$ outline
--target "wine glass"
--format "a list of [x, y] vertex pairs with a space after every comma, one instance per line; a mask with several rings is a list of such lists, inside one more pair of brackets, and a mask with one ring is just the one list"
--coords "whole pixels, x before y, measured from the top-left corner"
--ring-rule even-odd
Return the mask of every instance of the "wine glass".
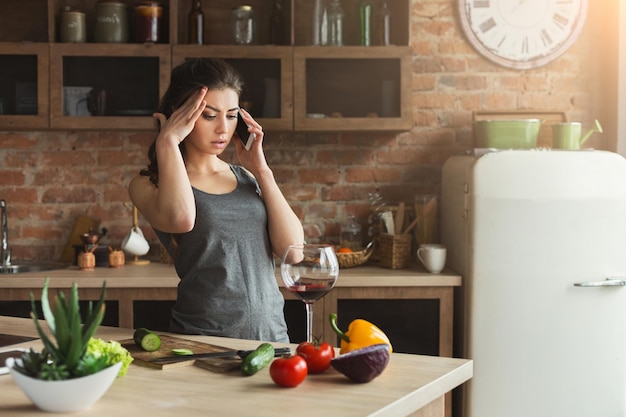
[[307, 318], [307, 341], [312, 343], [313, 304], [329, 292], [334, 286], [338, 278], [339, 268], [338, 261], [333, 246], [321, 244], [302, 244], [300, 245], [292, 245], [287, 248], [282, 258], [281, 271], [281, 277], [286, 288], [305, 303]]

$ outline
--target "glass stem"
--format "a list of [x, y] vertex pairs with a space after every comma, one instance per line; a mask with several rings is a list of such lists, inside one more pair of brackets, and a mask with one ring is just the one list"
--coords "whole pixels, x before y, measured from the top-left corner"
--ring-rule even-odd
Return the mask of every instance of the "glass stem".
[[305, 303], [306, 312], [307, 318], [307, 342], [311, 343], [313, 340], [312, 329], [313, 331], [313, 303]]

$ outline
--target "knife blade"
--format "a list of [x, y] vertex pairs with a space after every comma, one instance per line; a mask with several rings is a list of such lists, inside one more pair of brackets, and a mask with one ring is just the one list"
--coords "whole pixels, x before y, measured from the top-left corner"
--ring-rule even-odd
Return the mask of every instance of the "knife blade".
[[[170, 362], [176, 362], [199, 359], [225, 357], [233, 357], [238, 356], [243, 359], [250, 354], [254, 352], [254, 350], [234, 350], [232, 351], [215, 352], [184, 355], [168, 356], [149, 360], [149, 362], [155, 363]], [[288, 346], [284, 348], [275, 348], [275, 357], [286, 355], [291, 355], [291, 350]]]

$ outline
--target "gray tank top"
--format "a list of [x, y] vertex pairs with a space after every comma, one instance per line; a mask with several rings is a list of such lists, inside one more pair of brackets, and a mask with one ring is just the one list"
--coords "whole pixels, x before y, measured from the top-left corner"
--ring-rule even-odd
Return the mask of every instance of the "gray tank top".
[[284, 300], [275, 279], [273, 259], [269, 240], [266, 208], [259, 195], [258, 184], [242, 167], [230, 165], [238, 183], [236, 189], [230, 193], [216, 195], [193, 189], [196, 202], [196, 222], [192, 231], [177, 236], [177, 248], [171, 248], [171, 235], [155, 230], [157, 235], [174, 260], [174, 265], [180, 280], [177, 292], [177, 300], [172, 310], [170, 332], [207, 335], [289, 343], [283, 310]]

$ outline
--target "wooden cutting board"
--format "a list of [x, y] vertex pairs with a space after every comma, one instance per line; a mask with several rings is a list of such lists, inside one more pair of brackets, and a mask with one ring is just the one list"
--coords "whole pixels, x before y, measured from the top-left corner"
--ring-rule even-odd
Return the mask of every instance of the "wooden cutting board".
[[241, 360], [238, 356], [232, 357], [195, 359], [191, 358], [188, 360], [155, 363], [150, 360], [169, 356], [173, 356], [172, 349], [190, 349], [194, 354], [205, 353], [234, 351], [234, 349], [209, 344], [166, 335], [158, 335], [161, 339], [161, 346], [159, 350], [151, 352], [144, 351], [134, 343], [133, 339], [122, 340], [118, 342], [128, 350], [134, 359], [133, 363], [138, 365], [156, 369], [165, 369], [184, 366], [194, 365], [216, 372], [229, 372], [235, 369], [239, 369], [241, 364]]

